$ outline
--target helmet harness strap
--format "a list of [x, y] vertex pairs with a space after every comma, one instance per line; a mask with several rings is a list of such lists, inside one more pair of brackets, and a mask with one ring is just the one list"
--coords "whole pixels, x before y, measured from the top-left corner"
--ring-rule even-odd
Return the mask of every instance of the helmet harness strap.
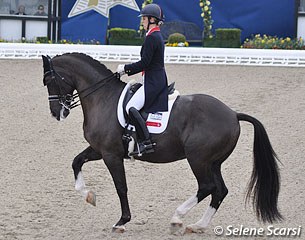
[[158, 21], [151, 22], [151, 20], [153, 17], [152, 16], [148, 16], [148, 24], [147, 29], [148, 27], [147, 31], [149, 31], [150, 28], [149, 28], [151, 24], [157, 24], [158, 26]]

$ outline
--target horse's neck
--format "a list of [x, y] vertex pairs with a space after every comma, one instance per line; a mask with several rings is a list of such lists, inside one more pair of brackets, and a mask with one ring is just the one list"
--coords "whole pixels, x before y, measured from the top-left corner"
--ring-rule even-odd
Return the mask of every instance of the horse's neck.
[[[87, 122], [91, 119], [95, 118], [97, 112], [101, 112], [103, 115], [107, 115], [116, 114], [116, 109], [120, 95], [126, 84], [114, 78], [109, 81], [98, 83], [95, 81], [90, 82], [90, 81], [85, 84], [81, 85], [77, 90], [80, 95], [80, 99], [83, 111], [84, 117], [85, 122]], [[82, 92], [85, 88], [89, 90]]]
[[108, 76], [103, 76], [88, 78], [87, 76], [83, 76], [79, 78], [75, 85], [76, 85], [76, 90], [79, 94], [81, 99], [84, 98], [92, 97], [96, 94], [102, 95], [103, 97], [114, 96], [119, 95], [122, 90], [126, 84], [117, 79], [109, 73]]

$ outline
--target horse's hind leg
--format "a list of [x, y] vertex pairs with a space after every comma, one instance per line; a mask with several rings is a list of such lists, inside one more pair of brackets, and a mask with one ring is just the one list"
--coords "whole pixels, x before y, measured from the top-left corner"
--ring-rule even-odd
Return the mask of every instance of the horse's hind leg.
[[204, 232], [206, 228], [212, 219], [212, 218], [218, 209], [223, 200], [227, 194], [228, 190], [225, 185], [221, 174], [220, 167], [221, 166], [213, 166], [213, 170], [212, 171], [215, 188], [213, 192], [212, 193], [212, 198], [210, 204], [208, 208], [201, 219], [197, 222], [194, 224], [187, 226], [185, 232], [188, 233], [194, 232], [199, 233]]
[[[197, 164], [189, 162], [193, 171], [198, 182], [199, 188], [196, 195], [193, 196], [177, 208], [171, 220], [171, 232], [173, 233], [179, 230], [182, 226], [182, 222], [181, 218], [185, 215], [195, 206], [214, 191], [216, 187], [214, 183], [213, 176], [210, 174], [206, 174], [204, 169], [203, 169], [201, 164]], [[210, 212], [206, 213], [211, 215]]]
[[177, 231], [182, 228], [183, 224], [181, 218], [185, 216], [192, 208], [198, 204], [198, 199], [197, 194], [195, 194], [182, 204], [176, 209], [174, 214], [170, 222], [171, 226], [170, 231], [171, 229], [171, 233], [175, 233]]
[[96, 205], [96, 199], [95, 194], [91, 191], [86, 190], [86, 188], [84, 180], [81, 169], [84, 163], [90, 161], [94, 160], [98, 160], [102, 158], [102, 155], [96, 152], [93, 148], [89, 146], [89, 147], [85, 149], [85, 150], [75, 157], [73, 161], [72, 166], [74, 172], [75, 182], [75, 189], [81, 193], [81, 195], [85, 197], [86, 201], [94, 206]]

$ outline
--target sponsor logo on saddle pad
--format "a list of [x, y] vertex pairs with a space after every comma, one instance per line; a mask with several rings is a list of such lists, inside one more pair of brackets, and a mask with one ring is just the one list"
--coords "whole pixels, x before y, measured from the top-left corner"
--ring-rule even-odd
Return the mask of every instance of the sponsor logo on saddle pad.
[[[146, 123], [148, 130], [150, 133], [159, 134], [165, 131], [166, 127], [167, 127], [170, 114], [173, 105], [179, 93], [176, 89], [173, 94], [169, 95], [168, 107], [168, 111], [166, 112], [162, 112], [150, 113], [147, 118]], [[127, 123], [124, 117], [123, 108], [122, 104], [126, 93], [129, 88], [131, 87], [132, 83], [130, 82], [128, 83], [127, 83], [121, 94], [118, 104], [117, 111], [118, 120], [120, 124], [123, 128], [125, 128]], [[130, 124], [129, 128], [134, 131], [135, 127], [131, 125]]]

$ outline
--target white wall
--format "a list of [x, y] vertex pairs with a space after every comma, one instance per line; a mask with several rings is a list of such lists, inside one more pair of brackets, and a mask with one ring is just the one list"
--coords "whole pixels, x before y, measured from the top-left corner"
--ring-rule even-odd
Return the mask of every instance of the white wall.
[[[0, 22], [0, 39], [6, 40], [9, 41], [20, 41], [22, 36], [21, 37], [22, 29], [22, 20], [1, 19]], [[26, 30], [25, 34], [26, 40], [35, 40], [37, 36], [38, 37], [46, 37], [47, 35], [47, 23], [46, 21], [42, 21], [26, 20]]]
[[2, 39], [10, 41], [20, 41], [22, 36], [21, 37], [22, 29], [22, 21], [20, 20], [15, 20], [1, 19], [0, 22], [0, 39]]
[[297, 35], [298, 38], [301, 37], [304, 39], [305, 39], [305, 15], [300, 16], [299, 14], [298, 19]]
[[29, 40], [35, 40], [37, 36], [38, 37], [46, 37], [47, 35], [47, 22], [41, 21], [28, 21], [27, 19], [26, 24], [26, 39]]
[[[165, 47], [165, 63], [168, 64], [172, 63], [177, 64], [214, 64], [237, 65], [268, 66], [299, 67], [305, 67], [305, 50], [284, 50], [262, 49], [223, 48], [183, 47]], [[104, 62], [134, 62], [140, 60], [140, 46], [99, 45], [79, 44], [46, 44], [12, 43], [0, 43], [0, 59], [41, 59], [41, 55], [48, 55], [52, 57], [69, 52], [80, 52], [89, 55], [99, 61]]]

